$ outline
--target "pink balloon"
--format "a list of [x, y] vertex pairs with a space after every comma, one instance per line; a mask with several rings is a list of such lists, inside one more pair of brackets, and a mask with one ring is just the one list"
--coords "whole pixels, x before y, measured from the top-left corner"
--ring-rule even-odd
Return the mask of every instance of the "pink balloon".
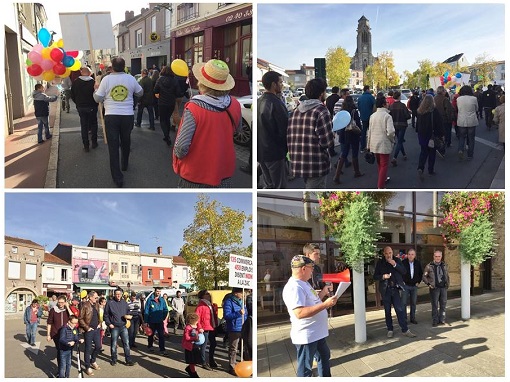
[[75, 58], [78, 56], [79, 52], [80, 51], [66, 51], [66, 55]]
[[55, 48], [51, 50], [50, 55], [51, 59], [56, 62], [60, 62], [64, 56], [64, 54], [61, 49], [57, 48]]
[[39, 53], [41, 52], [43, 48], [42, 44], [37, 44], [33, 46], [32, 50]]
[[65, 73], [66, 71], [66, 67], [61, 63], [56, 63], [53, 68], [53, 72], [57, 75], [61, 75]]
[[42, 57], [40, 53], [33, 50], [28, 53], [28, 60], [29, 58], [31, 62], [36, 64], [40, 64], [42, 60]]
[[52, 69], [55, 63], [51, 60], [42, 60], [41, 64], [40, 65], [44, 71], [47, 71]]

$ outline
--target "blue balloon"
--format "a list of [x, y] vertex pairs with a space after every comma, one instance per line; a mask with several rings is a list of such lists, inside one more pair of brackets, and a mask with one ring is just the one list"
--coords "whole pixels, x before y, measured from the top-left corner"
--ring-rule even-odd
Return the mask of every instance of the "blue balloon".
[[203, 333], [199, 333], [198, 338], [197, 342], [196, 340], [194, 344], [201, 345], [205, 343], [205, 337]]
[[66, 67], [71, 67], [75, 63], [75, 59], [73, 57], [65, 55], [63, 59], [62, 60], [63, 65]]
[[345, 110], [342, 110], [336, 114], [335, 115], [333, 119], [333, 131], [338, 131], [344, 129], [349, 123], [351, 119], [351, 116], [349, 112]]
[[51, 36], [49, 32], [46, 28], [41, 28], [38, 33], [38, 37], [39, 41], [43, 46], [43, 47], [47, 47], [48, 46], [51, 39]]
[[462, 74], [458, 72], [459, 73], [456, 73], [455, 77], [457, 78], [461, 78], [462, 76]]

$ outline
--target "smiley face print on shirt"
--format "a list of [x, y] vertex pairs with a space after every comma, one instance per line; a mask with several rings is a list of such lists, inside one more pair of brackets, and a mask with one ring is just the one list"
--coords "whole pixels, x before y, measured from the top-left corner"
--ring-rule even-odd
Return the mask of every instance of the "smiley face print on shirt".
[[128, 97], [128, 90], [126, 86], [122, 85], [117, 85], [110, 90], [110, 95], [113, 100], [117, 102], [121, 102], [125, 101]]

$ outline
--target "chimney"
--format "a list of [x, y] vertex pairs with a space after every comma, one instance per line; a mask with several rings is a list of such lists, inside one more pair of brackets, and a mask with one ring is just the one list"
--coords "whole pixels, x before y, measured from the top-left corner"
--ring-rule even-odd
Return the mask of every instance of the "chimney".
[[92, 247], [95, 247], [95, 235], [92, 235]]
[[158, 255], [162, 255], [162, 248], [163, 247], [159, 246], [157, 248], [157, 253]]

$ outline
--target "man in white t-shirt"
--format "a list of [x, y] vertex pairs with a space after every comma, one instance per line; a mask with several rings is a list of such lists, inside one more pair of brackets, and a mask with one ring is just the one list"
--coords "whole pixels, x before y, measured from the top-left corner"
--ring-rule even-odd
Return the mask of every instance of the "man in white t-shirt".
[[327, 310], [337, 303], [337, 297], [329, 297], [322, 303], [322, 299], [330, 293], [329, 287], [325, 286], [320, 292], [315, 291], [308, 281], [311, 277], [315, 263], [306, 256], [299, 255], [293, 257], [291, 261], [292, 275], [283, 289], [283, 299], [289, 313], [291, 322], [291, 339], [297, 350], [297, 377], [310, 377], [312, 373], [312, 368], [314, 357], [317, 361], [319, 377], [331, 377], [330, 364], [330, 350], [326, 341], [328, 334]]
[[[95, 101], [99, 103], [104, 101], [106, 134], [108, 145], [110, 161], [110, 168], [112, 177], [115, 183], [119, 187], [123, 187], [123, 175], [122, 171], [127, 171], [130, 151], [130, 135], [134, 125], [133, 96], [140, 97], [143, 95], [143, 89], [132, 75], [125, 73], [125, 60], [119, 56], [111, 60], [113, 72], [107, 76], [103, 77], [98, 89], [94, 94]], [[119, 162], [119, 142], [121, 149], [121, 159]]]

